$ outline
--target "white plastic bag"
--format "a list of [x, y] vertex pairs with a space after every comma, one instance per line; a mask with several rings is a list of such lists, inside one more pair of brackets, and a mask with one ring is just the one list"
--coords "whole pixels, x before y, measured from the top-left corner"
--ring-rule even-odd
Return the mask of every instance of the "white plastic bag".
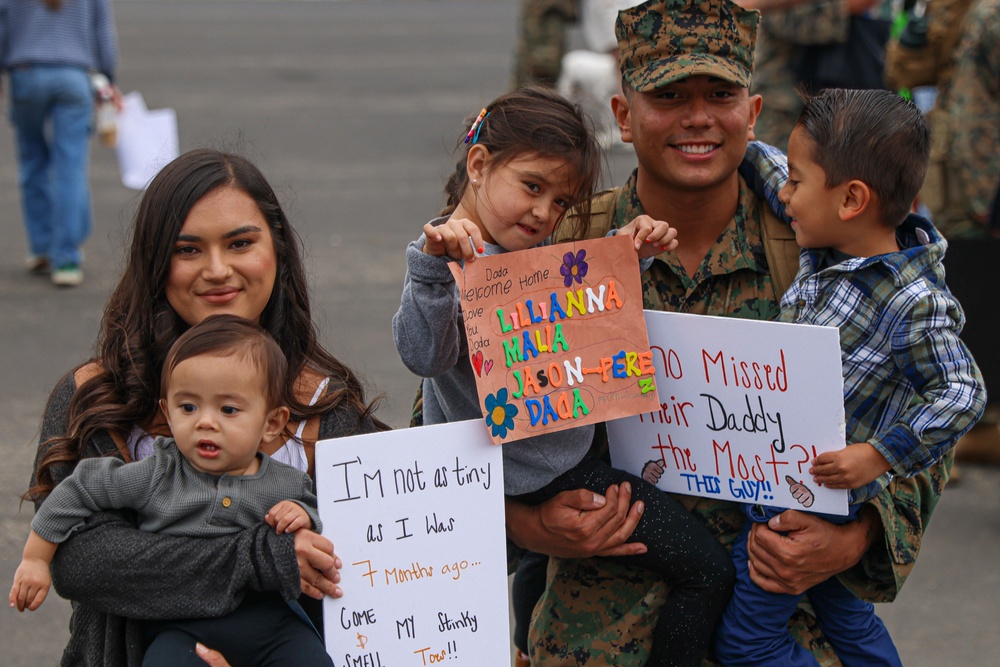
[[118, 117], [118, 139], [116, 149], [123, 185], [132, 189], [143, 190], [160, 169], [179, 155], [178, 127], [175, 110], [169, 108], [153, 110], [148, 110], [141, 94], [134, 91], [123, 96], [123, 108]]

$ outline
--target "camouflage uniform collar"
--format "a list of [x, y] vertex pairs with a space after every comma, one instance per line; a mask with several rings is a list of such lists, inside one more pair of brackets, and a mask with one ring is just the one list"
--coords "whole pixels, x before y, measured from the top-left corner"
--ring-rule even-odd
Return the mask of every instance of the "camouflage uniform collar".
[[[683, 267], [673, 254], [667, 253], [657, 256], [657, 260], [666, 263], [673, 273], [684, 281], [685, 286], [689, 289], [714, 275], [722, 275], [748, 269], [763, 275], [769, 272], [764, 253], [760, 230], [759, 201], [740, 175], [739, 180], [740, 191], [737, 208], [733, 218], [721, 234], [693, 277], [687, 276]], [[616, 229], [622, 227], [639, 215], [645, 213], [637, 193], [637, 170], [636, 168], [618, 194], [615, 204], [612, 225]]]

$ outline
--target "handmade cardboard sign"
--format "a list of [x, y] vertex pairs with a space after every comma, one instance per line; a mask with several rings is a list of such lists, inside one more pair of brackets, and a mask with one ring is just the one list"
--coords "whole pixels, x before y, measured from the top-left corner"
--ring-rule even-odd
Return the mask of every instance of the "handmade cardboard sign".
[[661, 400], [655, 409], [639, 416], [607, 423], [613, 466], [643, 477], [672, 492], [840, 515], [847, 514], [848, 491], [817, 487], [807, 470], [817, 454], [845, 446], [842, 368], [837, 328], [645, 311]]
[[459, 290], [470, 355], [484, 417], [495, 444], [650, 411], [658, 402], [652, 359], [642, 313], [642, 300], [638, 259], [630, 237], [619, 236], [536, 248], [495, 256], [480, 257], [461, 268], [451, 263]]
[[320, 441], [316, 447], [316, 480], [320, 517], [341, 561], [343, 598], [323, 601], [326, 646], [336, 666], [365, 666], [483, 665], [484, 656], [509, 656], [506, 553], [501, 449], [492, 446], [480, 419]]

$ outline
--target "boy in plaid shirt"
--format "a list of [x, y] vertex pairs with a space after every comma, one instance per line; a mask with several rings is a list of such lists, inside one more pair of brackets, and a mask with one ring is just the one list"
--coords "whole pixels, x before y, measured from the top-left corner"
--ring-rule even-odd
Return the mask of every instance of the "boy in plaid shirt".
[[[847, 447], [815, 457], [810, 471], [816, 484], [850, 491], [850, 521], [897, 475], [912, 476], [942, 459], [983, 414], [986, 396], [980, 371], [959, 336], [965, 319], [961, 307], [945, 286], [942, 261], [947, 244], [930, 222], [909, 212], [928, 167], [930, 131], [918, 108], [889, 90], [825, 90], [807, 100], [788, 142], [789, 179], [779, 194], [802, 250], [798, 275], [781, 300], [781, 321], [839, 327], [843, 365]], [[788, 636], [787, 623], [801, 596], [766, 593], [750, 580], [747, 560], [748, 523], [733, 549], [738, 583], [717, 634], [716, 651], [725, 665], [815, 665], [815, 659]], [[870, 603], [858, 599], [833, 577], [807, 591], [819, 624], [845, 664], [902, 665], [891, 638]], [[746, 505], [750, 520], [772, 522], [781, 509]]]

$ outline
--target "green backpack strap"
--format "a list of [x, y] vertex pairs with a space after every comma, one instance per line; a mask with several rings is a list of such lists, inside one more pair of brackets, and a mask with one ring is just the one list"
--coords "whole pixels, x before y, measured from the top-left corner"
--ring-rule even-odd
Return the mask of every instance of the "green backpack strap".
[[[616, 203], [620, 188], [614, 188], [599, 192], [590, 199], [590, 224], [585, 238], [600, 238], [606, 235], [611, 228], [614, 216]], [[566, 215], [565, 222], [558, 227], [553, 236], [553, 243], [566, 242], [579, 239], [578, 226], [578, 217], [573, 210]]]
[[762, 243], [769, 268], [776, 299], [780, 302], [781, 297], [791, 284], [799, 268], [799, 262], [800, 248], [796, 242], [794, 232], [789, 225], [778, 218], [766, 203], [761, 202], [760, 208], [761, 230]]

